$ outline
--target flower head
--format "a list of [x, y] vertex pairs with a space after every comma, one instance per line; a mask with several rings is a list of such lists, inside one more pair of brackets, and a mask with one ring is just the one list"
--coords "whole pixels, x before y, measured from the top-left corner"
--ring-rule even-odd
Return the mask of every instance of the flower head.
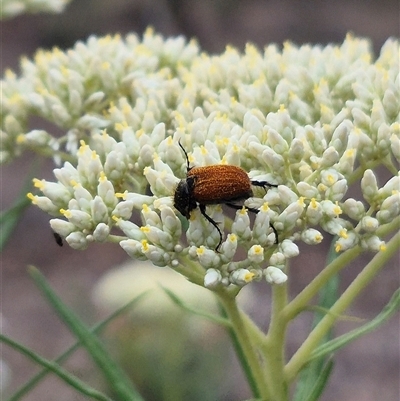
[[[341, 46], [285, 46], [281, 52], [273, 44], [260, 51], [249, 45], [242, 54], [230, 47], [218, 57], [200, 53], [198, 46], [181, 38], [165, 39], [149, 29], [141, 40], [135, 35], [98, 38], [94, 37], [68, 51], [38, 52], [34, 61], [23, 60], [21, 78], [7, 72], [2, 84], [3, 117], [1, 160], [9, 160], [28, 147], [46, 149], [57, 160], [67, 154], [69, 161], [54, 171], [57, 181], [36, 180], [35, 185], [43, 195], [29, 195], [33, 203], [57, 218], [51, 221], [52, 228], [76, 248], [85, 248], [92, 241], [116, 240], [131, 257], [177, 268], [185, 257], [197, 261], [203, 270], [204, 283], [211, 288], [230, 285], [242, 286], [264, 276], [274, 284], [287, 280], [283, 269], [286, 261], [300, 253], [295, 241], [314, 245], [323, 241], [323, 231], [338, 236], [336, 247], [338, 252], [357, 246], [376, 251], [384, 249], [384, 242], [375, 231], [400, 215], [398, 162], [400, 137], [399, 116], [398, 62], [399, 44], [394, 40], [387, 41], [374, 62], [367, 41], [348, 36]], [[218, 253], [219, 232], [199, 208], [193, 210], [188, 221], [173, 207], [173, 196], [179, 181], [186, 179], [187, 165], [178, 141], [187, 151], [190, 168], [217, 164], [241, 166], [253, 181], [265, 181], [277, 187], [253, 188], [254, 196], [244, 200], [244, 205], [231, 220], [220, 205], [205, 205], [206, 214], [225, 235]], [[24, 134], [30, 111], [58, 125], [66, 133], [60, 139], [38, 129]], [[374, 170], [381, 162], [392, 176], [386, 183], [380, 184]], [[358, 182], [363, 198], [356, 199], [349, 195], [348, 188]], [[250, 214], [258, 210], [254, 221]]]

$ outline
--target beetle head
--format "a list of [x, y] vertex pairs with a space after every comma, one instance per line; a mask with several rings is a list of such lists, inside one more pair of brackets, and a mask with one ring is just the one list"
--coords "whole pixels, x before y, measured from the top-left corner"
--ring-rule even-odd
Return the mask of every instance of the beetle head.
[[194, 180], [192, 177], [188, 177], [188, 178], [181, 180], [178, 185], [175, 191], [174, 198], [174, 207], [183, 215], [188, 219], [190, 218], [190, 212], [196, 208], [197, 204], [192, 195], [193, 191], [194, 184]]

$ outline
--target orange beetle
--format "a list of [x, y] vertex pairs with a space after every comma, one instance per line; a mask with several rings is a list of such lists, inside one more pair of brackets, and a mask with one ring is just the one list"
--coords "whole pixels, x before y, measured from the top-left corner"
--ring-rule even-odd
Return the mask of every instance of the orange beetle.
[[[219, 204], [224, 204], [237, 210], [243, 207], [232, 202], [245, 200], [253, 196], [253, 192], [251, 186], [268, 187], [277, 187], [277, 185], [271, 184], [266, 181], [259, 181], [251, 180], [245, 170], [237, 166], [231, 165], [214, 165], [202, 167], [190, 167], [187, 153], [179, 141], [179, 145], [185, 154], [187, 162], [187, 174], [186, 178], [180, 181], [175, 191], [174, 198], [174, 207], [189, 220], [191, 211], [199, 207], [202, 214], [218, 231], [220, 236], [220, 241], [215, 249], [217, 252], [222, 242], [222, 234], [217, 224], [206, 212], [206, 205]], [[276, 238], [275, 243], [278, 243], [278, 235], [276, 230], [271, 223], [270, 225], [275, 234]], [[259, 213], [258, 209], [247, 207], [245, 208], [254, 213]]]

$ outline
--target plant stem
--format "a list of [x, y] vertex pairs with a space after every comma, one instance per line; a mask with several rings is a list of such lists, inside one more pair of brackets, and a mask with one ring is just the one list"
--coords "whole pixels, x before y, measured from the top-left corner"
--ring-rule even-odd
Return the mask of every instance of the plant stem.
[[292, 381], [307, 361], [313, 350], [317, 347], [323, 336], [327, 333], [334, 323], [339, 315], [341, 315], [352, 302], [359, 294], [370, 282], [395, 253], [399, 249], [400, 243], [400, 231], [387, 243], [387, 249], [378, 253], [373, 258], [358, 275], [343, 293], [325, 316], [310, 334], [285, 367], [285, 374], [288, 382]]
[[253, 395], [266, 401], [273, 400], [271, 396], [264, 371], [264, 366], [265, 362], [262, 357], [260, 350], [256, 344], [259, 343], [259, 337], [253, 338], [252, 334], [259, 332], [247, 326], [251, 325], [255, 325], [250, 319], [244, 318], [245, 314], [239, 310], [235, 298], [225, 291], [222, 290], [217, 293], [219, 299], [225, 310], [232, 325], [232, 329], [242, 350], [249, 368], [257, 387], [258, 394]]
[[307, 306], [308, 303], [328, 281], [331, 278], [360, 254], [362, 250], [361, 247], [355, 247], [350, 249], [339, 256], [326, 266], [303, 290], [285, 307], [284, 311], [285, 319], [288, 321], [292, 319]]
[[284, 353], [285, 349], [285, 336], [287, 325], [287, 321], [283, 316], [282, 312], [287, 304], [287, 283], [284, 284], [272, 286], [272, 310], [269, 330], [262, 347], [265, 357], [268, 362], [265, 372], [270, 390], [272, 395], [272, 399], [278, 401], [284, 401], [288, 399], [287, 386], [284, 375], [284, 369], [285, 357]]

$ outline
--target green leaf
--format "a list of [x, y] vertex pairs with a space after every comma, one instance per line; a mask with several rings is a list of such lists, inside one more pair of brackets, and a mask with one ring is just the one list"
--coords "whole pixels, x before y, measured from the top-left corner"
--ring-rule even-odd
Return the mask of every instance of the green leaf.
[[331, 357], [325, 364], [322, 368], [314, 384], [309, 393], [308, 398], [305, 399], [305, 401], [317, 401], [320, 397], [322, 393], [325, 388], [331, 374], [333, 367], [334, 363]]
[[172, 291], [164, 286], [160, 285], [160, 286], [166, 294], [176, 305], [184, 310], [207, 319], [215, 323], [230, 328], [231, 324], [228, 319], [196, 309], [193, 308], [186, 303], [180, 298]]
[[28, 348], [14, 341], [8, 337], [0, 333], [0, 341], [1, 341], [13, 348], [27, 357], [37, 363], [49, 370], [60, 378], [66, 383], [75, 388], [75, 389], [83, 394], [100, 401], [112, 401], [109, 397], [102, 393], [89, 386], [76, 377], [65, 370], [56, 363], [48, 360], [40, 356], [36, 353]]
[[[125, 305], [118, 309], [103, 321], [91, 328], [91, 332], [96, 333], [100, 332], [113, 320], [117, 317], [133, 307], [133, 306], [148, 294], [148, 291], [141, 294]], [[45, 368], [17, 390], [7, 401], [18, 401], [39, 383], [52, 370]], [[54, 360], [54, 363], [60, 364], [68, 359], [80, 346], [80, 342], [77, 342], [62, 354]]]
[[[231, 325], [227, 326], [227, 331], [231, 339], [237, 357], [245, 375], [253, 396], [254, 396], [256, 400], [260, 396], [260, 392], [258, 388], [257, 383], [255, 379], [252, 371], [248, 363], [244, 352], [240, 342], [236, 334]], [[219, 303], [219, 307], [222, 317], [228, 320], [227, 314], [221, 303]]]
[[[331, 372], [332, 366], [324, 372], [324, 368], [328, 363], [325, 355], [319, 358], [315, 358], [312, 362], [307, 364], [304, 369], [300, 372], [295, 394], [292, 401], [298, 401], [311, 400], [312, 394], [314, 394], [314, 390], [316, 383], [321, 383], [321, 385], [325, 386]], [[337, 275], [329, 280], [319, 293], [319, 301], [314, 316], [312, 327], [313, 329], [325, 315], [325, 311], [328, 311], [338, 298], [338, 291], [339, 279]], [[327, 264], [333, 261], [338, 255], [334, 250], [334, 240], [332, 240], [330, 251], [328, 252]], [[322, 345], [328, 342], [331, 338], [332, 332], [330, 331], [321, 341]], [[327, 376], [320, 376], [324, 374]]]
[[32, 202], [27, 198], [26, 194], [27, 190], [27, 185], [25, 185], [21, 193], [13, 205], [7, 210], [0, 212], [0, 228], [1, 226], [0, 235], [0, 252], [3, 250], [12, 233], [20, 218], [23, 212]]
[[29, 271], [36, 284], [51, 305], [64, 322], [80, 341], [91, 357], [94, 362], [100, 369], [107, 380], [110, 387], [119, 401], [143, 401], [143, 399], [133, 386], [132, 382], [128, 378], [125, 373], [112, 359], [104, 348], [98, 337], [91, 332], [84, 324], [61, 300], [50, 287], [41, 273], [35, 267], [30, 266]]
[[368, 333], [375, 329], [381, 325], [400, 309], [400, 289], [397, 289], [388, 303], [376, 317], [369, 322], [360, 327], [321, 345], [312, 353], [310, 359], [312, 360], [320, 358], [337, 350], [345, 346], [351, 342]]

